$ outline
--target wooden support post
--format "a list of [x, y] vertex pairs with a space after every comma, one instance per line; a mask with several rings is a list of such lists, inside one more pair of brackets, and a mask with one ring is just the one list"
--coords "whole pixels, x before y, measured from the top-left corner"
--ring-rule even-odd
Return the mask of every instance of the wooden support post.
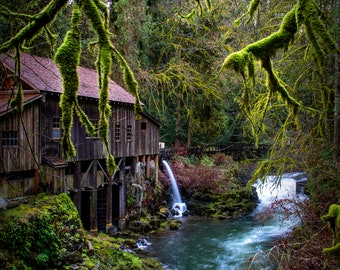
[[112, 189], [112, 177], [111, 175], [108, 184], [109, 185], [106, 185], [106, 222], [106, 233], [107, 233], [111, 230], [112, 226]]
[[90, 234], [94, 236], [98, 236], [98, 230], [97, 211], [97, 162], [94, 162], [93, 165], [92, 169], [92, 173], [90, 175], [90, 185], [92, 189], [91, 188], [90, 199]]
[[150, 155], [147, 155], [146, 159], [145, 174], [145, 179], [148, 180], [150, 179], [150, 169], [151, 171], [150, 164]]
[[159, 166], [159, 156], [157, 153], [154, 158], [155, 166], [155, 182], [158, 186], [159, 182], [157, 181], [159, 181], [158, 176], [159, 178], [158, 174]]
[[119, 224], [118, 225], [119, 229], [124, 230], [126, 227], [126, 205], [127, 195], [125, 179], [125, 166], [126, 162], [124, 157], [123, 159], [119, 167], [120, 167], [119, 176], [119, 220]]
[[78, 210], [79, 214], [81, 214], [81, 174], [81, 164], [80, 162], [76, 162], [73, 166], [74, 166], [74, 172], [73, 177], [74, 179], [73, 184], [74, 194], [73, 201], [75, 205]]

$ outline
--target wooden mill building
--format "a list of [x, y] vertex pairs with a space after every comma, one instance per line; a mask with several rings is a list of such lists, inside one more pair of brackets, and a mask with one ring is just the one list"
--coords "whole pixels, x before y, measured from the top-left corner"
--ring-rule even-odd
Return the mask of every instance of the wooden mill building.
[[[21, 54], [21, 70], [20, 79], [15, 73], [15, 63], [11, 55], [2, 54], [0, 58], [1, 67], [0, 76], [0, 198], [9, 199], [34, 194], [41, 191], [56, 193], [65, 192], [69, 193], [80, 213], [84, 227], [94, 233], [107, 230], [109, 225], [116, 224], [120, 229], [124, 227], [127, 210], [127, 197], [131, 191], [131, 186], [135, 187], [134, 193], [143, 193], [144, 187], [143, 181], [153, 178], [157, 180], [159, 133], [159, 124], [149, 115], [143, 112], [141, 120], [136, 119], [133, 107], [135, 102], [135, 98], [115, 82], [111, 81], [109, 89], [109, 97], [112, 113], [109, 138], [112, 153], [120, 170], [114, 175], [108, 175], [105, 163], [107, 154], [101, 141], [97, 136], [89, 137], [75, 114], [72, 132], [72, 138], [78, 155], [75, 160], [70, 161], [62, 159], [60, 141], [62, 134], [59, 101], [62, 90], [62, 80], [58, 69], [53, 60], [25, 54]], [[80, 87], [78, 94], [78, 100], [80, 105], [96, 127], [99, 119], [98, 104], [99, 97], [96, 71], [87, 68], [79, 67]], [[24, 111], [20, 114], [12, 109], [10, 103], [17, 88], [19, 79], [24, 89]], [[142, 195], [137, 194], [139, 199], [135, 202], [141, 206]]]

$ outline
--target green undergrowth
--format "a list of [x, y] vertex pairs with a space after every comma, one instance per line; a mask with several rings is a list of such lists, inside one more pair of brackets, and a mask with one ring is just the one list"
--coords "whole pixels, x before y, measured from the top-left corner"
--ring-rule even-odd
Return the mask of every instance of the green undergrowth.
[[101, 234], [97, 237], [91, 237], [83, 228], [76, 208], [67, 194], [51, 195], [42, 193], [38, 195], [30, 202], [11, 209], [1, 213], [0, 218], [0, 269], [69, 269], [76, 266], [82, 269], [161, 269], [158, 262], [154, 260], [141, 258], [133, 253], [125, 252], [124, 248], [133, 248], [128, 244], [134, 241], [125, 239], [109, 237], [108, 235]]
[[[196, 215], [221, 219], [227, 219], [241, 216], [249, 213], [253, 211], [257, 204], [257, 197], [255, 192], [246, 185], [239, 177], [240, 173], [239, 164], [230, 157], [223, 154], [217, 154], [213, 156], [204, 156], [199, 159], [180, 157], [174, 158], [171, 162], [171, 167], [173, 171], [184, 199], [191, 214]], [[160, 174], [161, 181], [164, 183], [169, 182], [164, 175]]]

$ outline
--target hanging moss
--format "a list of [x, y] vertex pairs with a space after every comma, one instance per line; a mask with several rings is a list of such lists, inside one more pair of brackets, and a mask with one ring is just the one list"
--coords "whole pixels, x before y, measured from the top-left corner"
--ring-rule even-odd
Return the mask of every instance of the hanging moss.
[[332, 204], [329, 208], [329, 210], [327, 214], [321, 217], [322, 220], [328, 222], [334, 236], [333, 241], [332, 247], [323, 249], [323, 252], [331, 256], [339, 257], [340, 255], [340, 205], [334, 204]]
[[[111, 110], [109, 104], [109, 77], [112, 65], [112, 52], [114, 53], [123, 69], [124, 79], [128, 91], [132, 93], [136, 98], [135, 112], [137, 113], [137, 119], [141, 109], [140, 100], [138, 94], [138, 85], [132, 73], [125, 60], [112, 45], [109, 40], [108, 23], [108, 15], [106, 5], [105, 8], [99, 0], [83, 0], [83, 8], [85, 13], [90, 20], [93, 28], [99, 38], [96, 42], [90, 43], [93, 49], [96, 45], [98, 49], [98, 54], [96, 64], [98, 75], [98, 80], [100, 96], [99, 101], [99, 110], [100, 114], [99, 125], [99, 136], [103, 141], [110, 154], [110, 149], [108, 140], [109, 122], [111, 114]], [[113, 156], [109, 154], [107, 158], [107, 167], [112, 174], [117, 168]], [[100, 12], [104, 12], [104, 24], [101, 18]]]
[[17, 74], [18, 78], [18, 88], [16, 93], [14, 97], [11, 101], [11, 107], [15, 110], [22, 113], [23, 109], [24, 95], [20, 78], [21, 71], [20, 64], [20, 51], [18, 47], [16, 48], [15, 63], [15, 73]]
[[82, 123], [86, 130], [86, 133], [91, 136], [94, 136], [96, 132], [94, 125], [91, 122], [86, 114], [81, 108], [79, 105], [78, 100], [76, 100], [75, 108], [76, 110], [77, 115], [79, 118], [81, 123]]
[[72, 18], [72, 24], [71, 28], [67, 33], [63, 43], [58, 49], [55, 55], [55, 61], [59, 67], [63, 83], [63, 92], [60, 99], [60, 105], [62, 113], [62, 126], [63, 130], [62, 147], [63, 154], [65, 158], [74, 158], [76, 155], [76, 151], [71, 138], [71, 131], [73, 123], [73, 114], [76, 103], [79, 84], [79, 80], [77, 72], [77, 68], [80, 60], [81, 44], [80, 24], [81, 20], [81, 14], [79, 6], [75, 5], [73, 9]]
[[260, 2], [260, 0], [252, 0], [249, 6], [248, 11], [249, 16], [250, 14], [250, 19], [248, 20], [252, 20], [257, 9], [258, 9]]
[[109, 75], [111, 68], [112, 64], [111, 51], [110, 46], [106, 45], [100, 50], [99, 59], [99, 68], [98, 72], [100, 72], [99, 81], [100, 88], [99, 109], [100, 114], [99, 129], [99, 136], [105, 143], [108, 147], [108, 140], [109, 122], [111, 111], [109, 104], [109, 98], [108, 94], [109, 86]]
[[[292, 108], [292, 112], [296, 113], [300, 104], [297, 100], [293, 98], [286, 86], [281, 80], [275, 71], [272, 66], [271, 59], [279, 49], [287, 50], [289, 46], [294, 40], [294, 36], [297, 31], [298, 27], [304, 24], [306, 28], [306, 32], [309, 39], [319, 61], [320, 67], [324, 62], [324, 52], [316, 37], [316, 33], [322, 40], [326, 46], [331, 51], [338, 51], [334, 42], [327, 32], [325, 27], [319, 19], [319, 12], [313, 0], [301, 0], [285, 15], [278, 31], [254, 43], [250, 44], [240, 51], [230, 54], [225, 60], [220, 70], [231, 69], [240, 74], [245, 81], [250, 77], [254, 77], [254, 74], [250, 72], [250, 64], [254, 65], [248, 55], [252, 55], [261, 62], [262, 66], [267, 74], [267, 87], [271, 94], [279, 93], [282, 98], [289, 108]], [[253, 0], [250, 5], [248, 12], [253, 12], [258, 8], [259, 0]], [[245, 89], [247, 92], [247, 82]]]
[[53, 21], [56, 15], [61, 9], [63, 7], [70, 1], [68, 0], [52, 0], [40, 13], [32, 17], [31, 22], [24, 27], [21, 31], [9, 40], [3, 43], [0, 47], [0, 54], [16, 47], [20, 47], [28, 41], [32, 39], [38, 35], [41, 31], [43, 27], [44, 27]]
[[126, 86], [128, 91], [136, 98], [134, 109], [135, 109], [136, 117], [137, 120], [140, 119], [140, 113], [143, 111], [139, 95], [138, 86], [138, 84], [131, 70], [126, 61], [116, 48], [112, 47], [114, 53], [119, 61], [120, 65], [121, 66], [123, 70], [123, 74], [124, 82]]

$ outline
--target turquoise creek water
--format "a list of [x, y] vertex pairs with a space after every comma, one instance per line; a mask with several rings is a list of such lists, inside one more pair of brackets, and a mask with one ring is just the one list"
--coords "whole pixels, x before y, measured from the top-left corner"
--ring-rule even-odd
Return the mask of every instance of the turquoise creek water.
[[275, 177], [268, 178], [267, 185], [258, 191], [260, 201], [256, 210], [251, 214], [247, 216], [232, 220], [220, 220], [192, 217], [183, 217], [179, 219], [184, 223], [178, 231], [172, 231], [150, 236], [148, 241], [152, 244], [144, 250], [150, 256], [156, 258], [164, 265], [164, 269], [175, 270], [199, 270], [203, 269], [224, 270], [259, 269], [265, 269], [269, 270], [276, 269], [275, 264], [268, 259], [268, 255], [270, 250], [274, 253], [273, 247], [276, 240], [290, 232], [293, 227], [297, 226], [299, 219], [293, 216], [289, 219], [282, 219], [279, 214], [275, 218], [261, 225], [256, 218], [263, 210], [267, 206], [277, 199], [305, 199], [304, 195], [296, 195], [296, 186], [295, 175], [289, 174], [282, 177], [280, 187], [273, 188], [272, 184], [275, 180]]

